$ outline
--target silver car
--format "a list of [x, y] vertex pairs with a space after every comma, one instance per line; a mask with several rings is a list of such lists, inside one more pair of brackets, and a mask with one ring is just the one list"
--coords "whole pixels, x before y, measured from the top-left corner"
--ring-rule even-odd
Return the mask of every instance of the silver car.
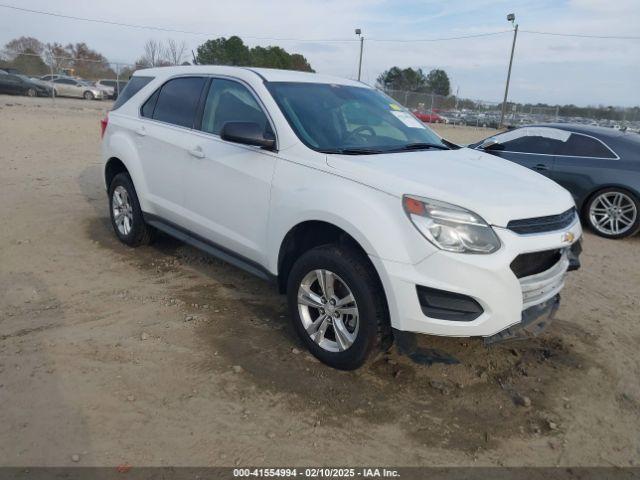
[[91, 100], [95, 99], [100, 100], [107, 98], [107, 93], [103, 90], [95, 86], [91, 83], [87, 81], [68, 77], [62, 77], [53, 80], [50, 84], [53, 86], [55, 95], [63, 97], [70, 97], [83, 98], [87, 100]]

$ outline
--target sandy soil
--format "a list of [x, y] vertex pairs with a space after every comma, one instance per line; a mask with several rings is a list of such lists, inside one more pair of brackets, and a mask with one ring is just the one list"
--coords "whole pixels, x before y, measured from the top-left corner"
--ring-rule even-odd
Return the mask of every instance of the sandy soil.
[[[558, 317], [545, 336], [529, 342], [485, 348], [476, 340], [423, 337], [421, 342], [459, 357], [460, 365], [421, 367], [394, 352], [379, 357], [371, 366], [349, 374], [326, 368], [304, 352], [289, 327], [284, 300], [271, 286], [165, 236], [153, 246], [132, 250], [118, 243], [109, 225], [99, 162], [99, 120], [108, 103], [67, 100], [31, 99], [1, 96], [0, 101], [0, 286], [0, 465], [248, 465], [640, 465], [640, 237], [622, 241], [607, 241], [586, 233], [582, 270], [570, 276]], [[442, 133], [456, 142], [472, 141], [489, 133], [475, 128], [441, 128]], [[525, 396], [532, 405], [520, 406]]]

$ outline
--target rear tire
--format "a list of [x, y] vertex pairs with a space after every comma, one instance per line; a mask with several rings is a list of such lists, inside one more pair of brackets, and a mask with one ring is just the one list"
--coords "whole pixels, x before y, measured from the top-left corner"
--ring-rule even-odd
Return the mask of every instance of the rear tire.
[[154, 237], [155, 232], [153, 228], [147, 224], [144, 220], [135, 188], [131, 179], [127, 173], [119, 173], [113, 179], [108, 190], [109, 196], [109, 208], [111, 221], [113, 229], [120, 241], [132, 247], [150, 244]]
[[[343, 370], [353, 370], [364, 364], [376, 347], [382, 348], [391, 333], [384, 291], [373, 267], [364, 254], [353, 248], [341, 245], [325, 245], [311, 249], [299, 257], [294, 264], [289, 275], [287, 287], [288, 305], [293, 326], [301, 340], [315, 357], [331, 367]], [[327, 279], [333, 279], [332, 287], [326, 286], [332, 283]], [[346, 301], [349, 297], [354, 301]]]
[[584, 209], [584, 217], [589, 226], [594, 233], [605, 238], [614, 239], [619, 239], [635, 235], [640, 229], [640, 201], [631, 192], [618, 188], [607, 188], [595, 193], [589, 200]]

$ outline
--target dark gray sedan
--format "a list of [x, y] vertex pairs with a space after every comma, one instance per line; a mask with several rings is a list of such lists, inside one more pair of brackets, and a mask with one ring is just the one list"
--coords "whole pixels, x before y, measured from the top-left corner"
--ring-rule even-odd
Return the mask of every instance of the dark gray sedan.
[[640, 134], [600, 127], [568, 124], [545, 124], [521, 127], [493, 136], [469, 146], [523, 165], [552, 179], [571, 192], [584, 222], [588, 224], [595, 233], [608, 238], [624, 238], [640, 231]]

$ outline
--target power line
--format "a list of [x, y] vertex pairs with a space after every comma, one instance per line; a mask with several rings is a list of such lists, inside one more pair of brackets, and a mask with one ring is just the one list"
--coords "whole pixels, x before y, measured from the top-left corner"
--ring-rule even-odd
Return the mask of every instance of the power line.
[[[205, 36], [218, 36], [219, 34], [191, 31], [146, 25], [125, 23], [101, 19], [81, 17], [52, 12], [29, 9], [12, 5], [0, 4], [0, 7], [28, 13], [50, 16], [60, 18], [96, 23], [133, 28], [151, 30], [164, 32]], [[266, 37], [256, 36], [242, 35], [243, 38], [259, 40], [294, 41], [307, 42], [353, 42], [358, 41], [355, 39], [309, 39], [287, 38]]]
[[464, 39], [499, 35], [512, 32], [512, 30], [504, 30], [502, 31], [490, 32], [474, 34], [455, 36], [448, 37], [428, 38], [404, 39], [395, 39], [373, 38], [367, 37], [366, 41], [379, 42], [399, 42], [403, 43], [426, 42], [434, 42], [443, 41]]
[[[82, 17], [32, 9], [5, 4], [0, 4], [0, 7], [22, 12], [80, 21], [132, 28], [182, 34], [218, 37], [219, 33], [200, 32], [148, 25], [125, 23], [102, 19]], [[467, 39], [499, 35], [512, 32], [510, 30], [499, 31], [464, 35], [444, 37], [403, 39], [395, 38], [382, 38], [368, 37], [367, 41], [383, 43], [385, 42], [396, 43], [435, 42]], [[243, 38], [257, 40], [312, 42], [324, 43], [329, 42], [357, 42], [360, 40], [353, 38], [327, 38], [307, 39], [283, 37], [272, 37], [248, 35], [237, 35]], [[526, 30], [521, 30], [521, 32], [530, 34], [569, 37], [626, 40], [640, 40], [640, 36], [593, 35], [589, 34], [575, 34]]]
[[579, 34], [562, 33], [554, 32], [549, 32], [526, 30], [519, 30], [522, 32], [530, 34], [543, 35], [556, 36], [569, 37], [588, 38], [605, 39], [628, 40], [640, 40], [640, 36], [628, 36], [606, 35]]
[[[175, 33], [206, 36], [217, 36], [220, 34], [184, 30], [146, 25], [125, 23], [101, 19], [82, 17], [51, 12], [31, 9], [4, 4], [0, 4], [1, 7], [28, 13], [50, 16], [60, 18], [96, 23], [133, 28], [160, 31], [170, 33]], [[447, 37], [434, 38], [402, 39], [367, 38], [368, 41], [379, 42], [431, 42], [464, 39], [496, 35], [510, 32], [510, 30], [475, 34]], [[292, 41], [307, 42], [358, 42], [358, 39], [350, 38], [323, 38], [315, 39], [283, 38], [259, 36], [237, 35], [243, 38], [249, 39], [262, 40]]]

